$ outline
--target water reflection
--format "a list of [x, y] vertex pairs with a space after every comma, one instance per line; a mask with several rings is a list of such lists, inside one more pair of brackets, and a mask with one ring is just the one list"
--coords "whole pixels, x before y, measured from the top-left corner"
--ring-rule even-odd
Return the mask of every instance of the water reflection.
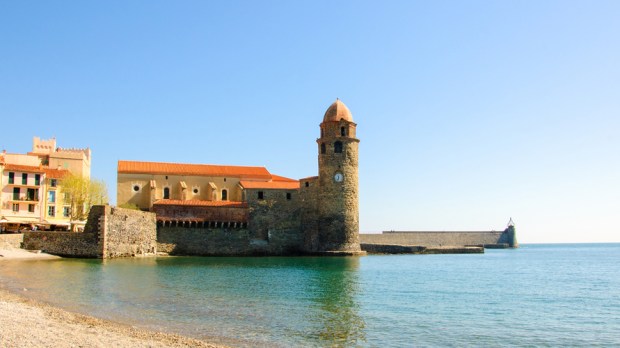
[[58, 261], [11, 263], [0, 264], [0, 279], [4, 285], [18, 291], [23, 287], [29, 288], [26, 295], [72, 310], [105, 318], [225, 343], [234, 342], [235, 346], [353, 346], [365, 343], [365, 323], [359, 313], [359, 259], [354, 257], [332, 258], [308, 257], [220, 258], [173, 257], [159, 258], [100, 260], [67, 259]]

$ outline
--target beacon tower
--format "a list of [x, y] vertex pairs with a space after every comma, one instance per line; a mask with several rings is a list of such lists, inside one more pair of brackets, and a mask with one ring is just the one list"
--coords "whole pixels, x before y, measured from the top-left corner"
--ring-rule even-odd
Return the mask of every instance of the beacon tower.
[[318, 233], [318, 252], [354, 254], [361, 253], [359, 241], [359, 210], [358, 187], [358, 149], [359, 141], [356, 137], [356, 125], [348, 108], [340, 100], [336, 100], [327, 110], [320, 126], [320, 137], [317, 141], [318, 145], [318, 164], [319, 168], [318, 187], [318, 219], [317, 223]]

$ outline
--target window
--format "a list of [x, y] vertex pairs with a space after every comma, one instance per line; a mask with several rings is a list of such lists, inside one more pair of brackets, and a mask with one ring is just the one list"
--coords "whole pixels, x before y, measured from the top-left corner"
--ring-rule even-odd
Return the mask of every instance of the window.
[[55, 206], [49, 206], [48, 209], [48, 216], [53, 217], [55, 217]]
[[28, 188], [27, 191], [26, 195], [26, 199], [29, 201], [34, 201], [38, 200], [38, 189], [36, 189]]
[[286, 198], [287, 200], [291, 200], [292, 196], [291, 193], [286, 193]]
[[221, 193], [221, 196], [223, 201], [227, 201], [228, 199], [227, 194], [227, 190], [225, 189], [223, 189]]
[[15, 203], [13, 204], [12, 205], [12, 211], [15, 212], [19, 212], [19, 204]]
[[264, 199], [264, 195], [263, 191], [258, 191], [258, 198], [259, 200], [263, 200]]
[[69, 207], [63, 207], [63, 216], [66, 217], [70, 217], [71, 212], [71, 208]]
[[28, 212], [33, 213], [35, 212], [35, 205], [33, 204], [29, 204], [28, 207]]
[[326, 152], [326, 147], [325, 143], [321, 143], [321, 154], [325, 154]]
[[140, 186], [138, 185], [134, 185], [133, 187], [133, 191], [136, 192], [138, 192], [140, 190]]
[[57, 179], [50, 179], [50, 186], [52, 187], [56, 187], [57, 185]]
[[18, 187], [14, 187], [13, 190], [13, 200], [19, 200], [20, 198], [20, 188]]
[[22, 173], [22, 185], [27, 185], [28, 175], [27, 173]]
[[199, 189], [197, 188], [193, 188], [193, 192], [195, 196], [196, 195], [199, 193]]
[[309, 182], [305, 182], [305, 187], [309, 187]]
[[170, 199], [170, 189], [169, 187], [165, 187], [163, 191], [163, 199]]
[[341, 136], [345, 136], [346, 135], [346, 131], [345, 127], [341, 127], [340, 130], [341, 130], [340, 134], [341, 132]]
[[56, 201], [56, 192], [54, 191], [48, 191], [48, 202], [51, 203], [55, 203]]
[[343, 149], [343, 145], [342, 142], [338, 141], [337, 140], [334, 144], [334, 152], [337, 153], [342, 153]]
[[15, 174], [14, 172], [9, 172], [8, 175], [8, 184], [14, 184], [14, 180]]
[[41, 175], [39, 174], [35, 174], [35, 185], [38, 185], [36, 186], [40, 185], [40, 181]]

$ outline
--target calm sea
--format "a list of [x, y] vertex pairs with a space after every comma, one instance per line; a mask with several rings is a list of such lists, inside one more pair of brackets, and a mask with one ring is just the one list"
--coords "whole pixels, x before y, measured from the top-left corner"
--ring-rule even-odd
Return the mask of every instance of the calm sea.
[[372, 347], [449, 346], [620, 346], [620, 244], [525, 245], [515, 250], [487, 250], [485, 254], [369, 256], [359, 258], [275, 257], [251, 258], [215, 258], [181, 257], [108, 260], [80, 260], [0, 262], [0, 280], [3, 287], [67, 309], [130, 324], [238, 346], [301, 347], [323, 346]]

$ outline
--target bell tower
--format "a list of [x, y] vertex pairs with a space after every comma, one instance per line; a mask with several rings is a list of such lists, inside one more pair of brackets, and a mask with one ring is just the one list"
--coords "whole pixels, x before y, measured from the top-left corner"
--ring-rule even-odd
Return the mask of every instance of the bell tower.
[[360, 254], [359, 233], [358, 154], [359, 139], [356, 138], [356, 125], [349, 110], [344, 103], [337, 99], [326, 111], [323, 121], [320, 125], [321, 137], [317, 139], [318, 147], [319, 176], [318, 181], [318, 252], [324, 253], [347, 254]]

